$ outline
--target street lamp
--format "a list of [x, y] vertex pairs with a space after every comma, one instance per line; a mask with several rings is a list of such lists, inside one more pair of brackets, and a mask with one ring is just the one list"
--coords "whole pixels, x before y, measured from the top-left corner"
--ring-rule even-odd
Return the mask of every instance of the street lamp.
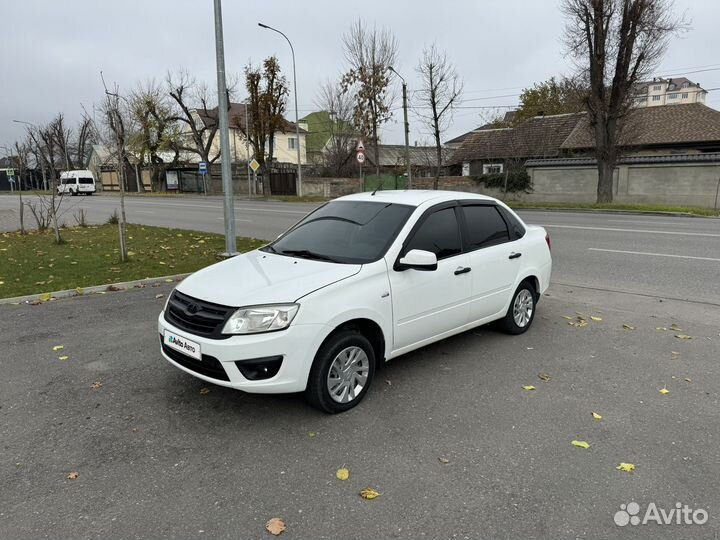
[[288, 43], [291, 49], [293, 66], [293, 79], [294, 93], [295, 113], [296, 135], [297, 163], [297, 179], [298, 177], [297, 187], [298, 195], [302, 197], [302, 174], [301, 161], [300, 142], [298, 106], [296, 68], [294, 48], [290, 40], [283, 32], [265, 24], [259, 22], [258, 25], [262, 28], [273, 31], [283, 36]]
[[403, 101], [404, 121], [405, 143], [405, 156], [408, 181], [407, 186], [408, 190], [412, 188], [412, 182], [409, 149], [409, 129], [408, 114], [407, 91], [407, 84], [404, 78], [391, 66], [387, 68], [397, 75], [402, 81]]

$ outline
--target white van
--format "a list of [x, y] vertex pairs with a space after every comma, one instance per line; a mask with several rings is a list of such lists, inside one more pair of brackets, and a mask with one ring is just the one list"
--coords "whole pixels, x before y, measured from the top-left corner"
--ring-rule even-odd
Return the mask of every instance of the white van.
[[89, 170], [74, 170], [62, 172], [57, 189], [58, 195], [69, 194], [73, 196], [80, 194], [91, 195], [96, 192], [96, 183], [93, 173]]

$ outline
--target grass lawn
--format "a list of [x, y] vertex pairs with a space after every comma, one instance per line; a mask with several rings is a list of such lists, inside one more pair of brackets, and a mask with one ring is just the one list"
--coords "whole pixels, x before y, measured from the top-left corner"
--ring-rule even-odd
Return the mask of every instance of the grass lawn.
[[676, 206], [652, 204], [633, 204], [611, 203], [600, 204], [592, 203], [537, 203], [525, 202], [505, 201], [511, 208], [518, 209], [526, 208], [551, 209], [574, 209], [627, 211], [642, 212], [659, 212], [682, 213], [703, 216], [720, 216], [720, 210], [716, 210], [708, 208]]
[[[225, 250], [224, 237], [220, 235], [173, 229], [128, 224], [129, 262], [119, 262], [119, 238], [117, 225], [64, 228], [61, 232], [65, 244], [55, 245], [52, 231], [22, 235], [16, 232], [0, 234], [0, 298], [4, 298], [128, 281], [139, 279], [192, 272], [218, 261], [217, 254]], [[242, 252], [257, 248], [267, 242], [246, 238], [237, 238], [237, 250]]]

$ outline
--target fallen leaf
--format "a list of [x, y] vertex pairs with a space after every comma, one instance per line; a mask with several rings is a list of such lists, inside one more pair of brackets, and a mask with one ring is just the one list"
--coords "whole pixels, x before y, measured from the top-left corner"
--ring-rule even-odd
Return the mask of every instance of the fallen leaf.
[[545, 382], [549, 381], [551, 378], [549, 374], [542, 372], [538, 374], [538, 378]]
[[591, 320], [598, 322], [602, 321], [602, 318], [597, 316], [590, 316]]
[[210, 393], [210, 389], [206, 387], [205, 387], [201, 389], [200, 392], [201, 395], [206, 395]]
[[589, 449], [590, 447], [589, 443], [585, 441], [574, 440], [570, 443], [574, 446], [585, 449]]
[[444, 457], [438, 457], [438, 460], [443, 464], [448, 464], [450, 460]]
[[621, 462], [616, 468], [618, 470], [625, 472], [630, 472], [634, 471], [636, 467], [635, 466], [634, 464], [630, 463]]
[[659, 390], [660, 393], [664, 395], [668, 394], [670, 392], [667, 388], [663, 387], [663, 388]]
[[635, 327], [628, 324], [624, 324], [622, 325], [623, 329], [630, 330], [634, 330], [635, 328]]
[[55, 345], [57, 346], [53, 346], [52, 349], [54, 351], [58, 351], [64, 349], [64, 345]]
[[683, 330], [675, 323], [674, 323], [670, 325], [670, 329], [677, 332], [681, 332]]
[[112, 292], [116, 292], [122, 290], [118, 287], [113, 285], [111, 285], [107, 287], [106, 290]]
[[593, 419], [597, 420], [601, 420], [602, 418], [603, 417], [599, 414], [595, 412], [592, 412], [592, 415]]
[[268, 532], [269, 532], [273, 535], [278, 536], [286, 530], [286, 526], [283, 520], [279, 518], [273, 518], [268, 520], [265, 526]]
[[677, 334], [673, 337], [675, 337], [682, 340], [689, 340], [693, 339], [693, 337], [688, 335], [682, 334]]
[[92, 390], [93, 389], [98, 389], [102, 387], [103, 385], [104, 384], [100, 382], [96, 382], [91, 385]]
[[565, 319], [568, 320], [572, 320], [573, 318], [569, 316], [561, 316]]
[[536, 387], [532, 385], [523, 385], [523, 389], [527, 391], [531, 391], [536, 390]]
[[159, 299], [164, 297], [164, 294], [157, 294], [156, 296], [155, 294], [155, 299]]
[[337, 470], [336, 475], [337, 478], [342, 481], [348, 480], [349, 476], [349, 470], [346, 468], [341, 468]]
[[76, 287], [75, 291], [78, 296], [80, 296], [84, 294], [84, 289], [80, 287]]
[[388, 379], [386, 379], [385, 382], [388, 386], [392, 386], [392, 382]]
[[165, 279], [164, 281], [167, 283], [172, 283], [175, 281], [172, 279]]
[[310, 431], [309, 433], [308, 431], [308, 436], [312, 438], [317, 436], [317, 432]]
[[5, 284], [5, 282], [4, 281], [0, 281], [0, 286]]
[[671, 352], [671, 359], [676, 359], [680, 357], [680, 352], [672, 351]]
[[381, 494], [374, 489], [369, 487], [360, 491], [360, 495], [363, 499], [370, 500], [374, 499], [380, 496]]
[[51, 301], [52, 297], [51, 293], [45, 293], [40, 296], [40, 300], [43, 302]]
[[666, 327], [656, 327], [656, 330], [659, 331], [666, 331], [669, 329]]
[[58, 357], [58, 360], [64, 361], [69, 359], [69, 356], [65, 355]]
[[74, 472], [70, 472], [67, 476], [67, 479], [71, 480], [75, 480], [79, 477], [79, 473], [76, 471], [72, 471]]
[[692, 379], [690, 378], [684, 378], [684, 379], [686, 382], [691, 383], [692, 381]]

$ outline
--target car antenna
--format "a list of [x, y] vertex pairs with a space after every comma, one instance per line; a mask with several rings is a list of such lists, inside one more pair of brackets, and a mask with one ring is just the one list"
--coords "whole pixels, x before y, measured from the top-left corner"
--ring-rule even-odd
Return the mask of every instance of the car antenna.
[[380, 182], [376, 188], [372, 193], [371, 196], [374, 196], [378, 190], [382, 190], [383, 185], [384, 181], [384, 178], [382, 178]]

